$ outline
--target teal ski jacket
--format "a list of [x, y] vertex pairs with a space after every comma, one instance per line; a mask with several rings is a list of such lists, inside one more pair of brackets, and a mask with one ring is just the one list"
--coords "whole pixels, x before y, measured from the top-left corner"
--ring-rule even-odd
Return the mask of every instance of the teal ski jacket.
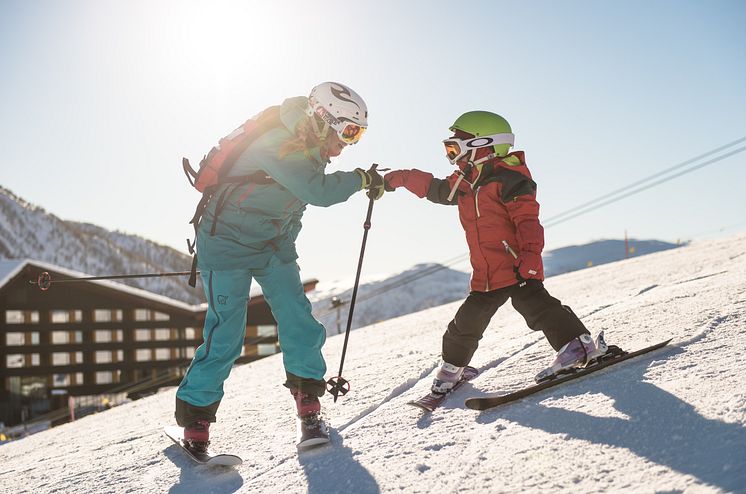
[[[356, 171], [325, 174], [326, 163], [321, 157], [319, 147], [301, 152], [294, 152], [280, 158], [280, 147], [294, 137], [296, 126], [305, 116], [307, 97], [294, 97], [284, 101], [280, 109], [281, 125], [268, 131], [259, 137], [242, 153], [231, 170], [230, 176], [241, 176], [263, 171], [275, 181], [269, 184], [223, 184], [215, 193], [202, 218], [197, 236], [198, 267], [202, 270], [226, 270], [265, 267], [274, 255], [285, 263], [297, 259], [295, 241], [302, 227], [301, 220], [307, 204], [324, 207], [343, 202], [362, 187], [362, 178]], [[227, 190], [225, 199], [215, 224], [215, 212], [219, 197]]]

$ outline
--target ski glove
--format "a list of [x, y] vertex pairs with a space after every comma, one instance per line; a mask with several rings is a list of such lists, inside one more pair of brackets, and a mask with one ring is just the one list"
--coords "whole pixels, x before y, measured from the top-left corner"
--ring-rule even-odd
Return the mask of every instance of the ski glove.
[[367, 189], [367, 196], [372, 199], [377, 200], [381, 198], [384, 193], [384, 182], [383, 178], [376, 170], [372, 168], [366, 171], [360, 168], [354, 169], [361, 177], [362, 181], [362, 185], [361, 189]]
[[514, 262], [514, 270], [519, 283], [529, 279], [542, 279], [542, 262], [541, 255], [528, 251], [522, 251], [518, 257]]
[[387, 191], [392, 191], [403, 186], [416, 195], [421, 198], [426, 197], [431, 183], [433, 180], [433, 175], [416, 169], [410, 170], [395, 170], [388, 173], [384, 176], [385, 187]]

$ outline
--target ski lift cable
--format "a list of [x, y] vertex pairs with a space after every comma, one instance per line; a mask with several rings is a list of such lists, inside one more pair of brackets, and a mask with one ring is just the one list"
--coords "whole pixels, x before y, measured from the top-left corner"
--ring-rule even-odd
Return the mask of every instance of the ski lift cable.
[[556, 221], [562, 217], [571, 214], [577, 210], [584, 209], [588, 207], [615, 195], [624, 193], [630, 189], [683, 167], [701, 160], [711, 155], [732, 147], [746, 141], [746, 136], [721, 146], [693, 158], [688, 159], [673, 166], [608, 193], [562, 212], [554, 216], [545, 219], [544, 223], [548, 224]]

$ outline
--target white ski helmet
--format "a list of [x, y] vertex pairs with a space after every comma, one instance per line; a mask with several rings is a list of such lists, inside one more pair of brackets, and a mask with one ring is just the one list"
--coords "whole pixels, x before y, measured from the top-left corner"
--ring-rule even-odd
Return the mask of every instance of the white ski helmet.
[[[347, 144], [353, 144], [357, 143], [367, 127], [367, 106], [361, 97], [349, 87], [337, 82], [324, 82], [313, 88], [308, 99], [308, 107], [306, 111], [309, 117], [316, 115], [324, 124], [324, 130], [317, 130], [321, 136], [325, 135], [328, 128], [334, 129], [340, 139]], [[316, 121], [312, 119], [315, 125]]]

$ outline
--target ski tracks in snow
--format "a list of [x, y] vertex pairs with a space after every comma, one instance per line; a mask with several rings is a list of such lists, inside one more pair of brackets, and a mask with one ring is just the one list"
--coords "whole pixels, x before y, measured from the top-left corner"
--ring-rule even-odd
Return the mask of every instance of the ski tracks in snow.
[[[430, 377], [440, 366], [440, 359], [438, 359], [425, 368], [418, 376], [408, 379], [390, 391], [383, 399], [367, 408], [345, 423], [336, 428], [340, 435], [353, 430], [365, 421], [367, 418], [381, 409], [388, 403], [399, 397], [404, 395], [415, 387], [422, 380]], [[541, 341], [541, 339], [537, 339], [523, 345], [510, 354], [502, 356], [484, 364], [478, 368], [479, 374], [472, 383], [478, 379], [485, 372], [497, 367], [504, 362], [518, 355]]]
[[418, 383], [429, 375], [439, 367], [441, 361], [437, 360], [421, 372], [418, 376], [409, 379], [392, 389], [380, 402], [371, 405], [344, 424], [336, 428], [340, 434], [348, 429], [352, 430], [356, 426], [363, 422], [365, 418], [392, 400], [402, 395], [414, 387]]

